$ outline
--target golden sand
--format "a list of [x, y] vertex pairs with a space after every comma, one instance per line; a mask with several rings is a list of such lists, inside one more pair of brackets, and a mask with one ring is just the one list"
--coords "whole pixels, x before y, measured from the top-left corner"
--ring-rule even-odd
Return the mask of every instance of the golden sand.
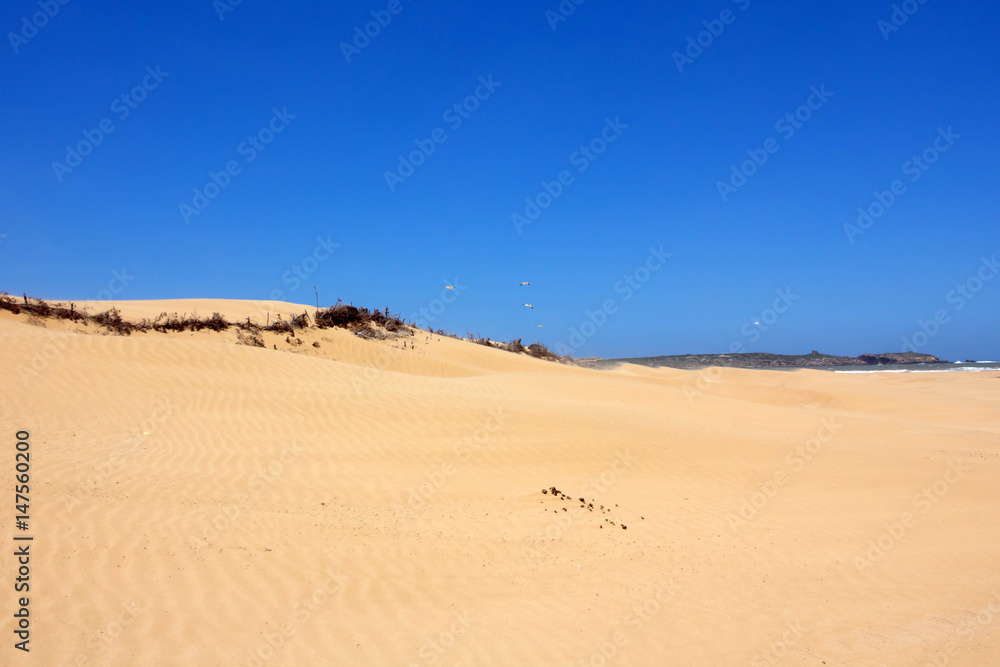
[[[100, 336], [67, 322], [40, 321], [0, 312], [0, 428], [5, 444], [1, 610], [7, 621], [0, 665], [997, 665], [1000, 657], [1000, 372], [848, 375], [817, 371], [716, 370], [695, 372], [629, 366], [602, 372], [550, 363], [423, 332], [402, 340], [366, 341], [341, 330], [309, 330], [296, 337], [265, 333], [266, 349], [235, 344], [236, 332]], [[11, 615], [17, 608], [13, 478], [15, 432], [31, 432], [30, 655], [15, 649]], [[193, 300], [118, 303], [126, 318], [152, 317], [164, 311], [256, 319], [306, 310], [291, 304]]]

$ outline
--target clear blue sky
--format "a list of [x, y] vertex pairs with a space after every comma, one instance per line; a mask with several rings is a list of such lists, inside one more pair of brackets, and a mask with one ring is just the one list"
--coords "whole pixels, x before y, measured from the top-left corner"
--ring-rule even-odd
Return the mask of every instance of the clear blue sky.
[[[1000, 16], [988, 2], [911, 0], [894, 25], [892, 2], [811, 3], [752, 0], [666, 3], [587, 0], [562, 17], [558, 0], [502, 3], [357, 0], [284, 4], [203, 0], [116, 6], [94, 2], [6, 2], [2, 14], [0, 132], [0, 289], [54, 299], [210, 297], [314, 302], [314, 284], [324, 305], [341, 299], [411, 315], [428, 308], [435, 328], [566, 346], [577, 356], [627, 356], [726, 351], [737, 343], [746, 351], [860, 353], [898, 351], [915, 335], [918, 349], [949, 358], [1000, 359], [1000, 276], [984, 260], [1000, 254], [1000, 89]], [[526, 197], [548, 206], [526, 225]], [[880, 214], [856, 229], [859, 206]], [[412, 172], [399, 159], [421, 149], [425, 148]], [[650, 261], [656, 272], [641, 268], [660, 246], [670, 258]]]

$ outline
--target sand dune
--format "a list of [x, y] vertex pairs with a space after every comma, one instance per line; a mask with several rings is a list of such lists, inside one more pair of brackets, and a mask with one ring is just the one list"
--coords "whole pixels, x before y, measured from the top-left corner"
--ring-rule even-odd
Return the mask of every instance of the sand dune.
[[[49, 665], [987, 665], [1000, 663], [1000, 373], [858, 375], [725, 369], [694, 372], [626, 366], [606, 373], [555, 364], [421, 332], [403, 341], [369, 341], [340, 330], [312, 330], [293, 340], [265, 333], [266, 349], [239, 345], [231, 332], [114, 336], [4, 312], [0, 314], [0, 428], [9, 445], [18, 429], [31, 432], [31, 654], [15, 651], [10, 631], [0, 664]], [[291, 303], [192, 300], [118, 303], [126, 318], [153, 317], [163, 311], [259, 319], [311, 310]], [[10, 583], [17, 568], [12, 548], [4, 548], [0, 568]], [[3, 608], [11, 614], [17, 601], [7, 582]], [[12, 497], [3, 507], [4, 526], [13, 526]], [[541, 491], [556, 486], [569, 500]]]

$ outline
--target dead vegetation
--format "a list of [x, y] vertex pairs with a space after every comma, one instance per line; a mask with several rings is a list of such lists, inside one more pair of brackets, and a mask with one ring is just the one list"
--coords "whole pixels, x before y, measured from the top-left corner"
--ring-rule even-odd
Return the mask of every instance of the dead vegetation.
[[522, 353], [526, 352], [526, 348], [523, 345], [520, 338], [504, 343], [500, 348], [506, 351], [516, 353]]
[[[339, 301], [328, 309], [317, 309], [314, 322], [306, 311], [283, 320], [279, 313], [272, 322], [269, 314], [264, 326], [250, 321], [230, 322], [217, 311], [209, 317], [200, 318], [194, 315], [163, 312], [152, 320], [144, 318], [136, 322], [124, 319], [115, 307], [94, 315], [77, 309], [74, 303], [53, 305], [43, 300], [24, 296], [18, 299], [0, 291], [0, 311], [5, 310], [15, 314], [28, 314], [31, 318], [68, 320], [85, 325], [92, 325], [109, 334], [129, 336], [134, 333], [158, 332], [163, 333], [207, 330], [221, 333], [236, 328], [237, 344], [266, 348], [262, 332], [284, 334], [288, 343], [298, 346], [303, 343], [296, 333], [314, 327], [321, 329], [339, 328], [348, 330], [360, 337], [371, 340], [384, 340], [413, 336], [416, 327], [408, 324], [397, 314], [390, 313], [389, 309], [372, 310]], [[468, 333], [468, 341], [517, 354], [526, 354], [535, 358], [563, 363], [573, 363], [571, 359], [552, 353], [542, 343], [534, 343], [525, 347], [520, 338], [504, 343]], [[433, 334], [458, 339], [458, 335], [428, 327], [427, 331]]]
[[571, 357], [558, 355], [552, 352], [543, 344], [538, 342], [525, 346], [520, 338], [507, 342], [493, 341], [488, 337], [483, 337], [467, 332], [467, 337], [470, 342], [518, 354], [525, 354], [543, 360], [561, 363], [576, 364]]
[[573, 363], [571, 358], [567, 356], [565, 357], [552, 352], [543, 344], [537, 342], [529, 345], [526, 350], [529, 355], [543, 360], [560, 362], [563, 363]]
[[262, 337], [258, 331], [252, 331], [244, 329], [240, 329], [237, 333], [237, 340], [238, 344], [256, 347], [264, 348], [265, 344]]
[[397, 314], [391, 314], [388, 308], [381, 310], [372, 310], [362, 307], [356, 307], [350, 304], [344, 304], [339, 299], [336, 304], [325, 310], [317, 311], [316, 326], [320, 328], [338, 327], [346, 329], [360, 337], [373, 340], [382, 340], [413, 336], [415, 331]]
[[338, 327], [358, 331], [366, 328], [374, 330], [378, 329], [390, 333], [400, 333], [404, 335], [413, 335], [412, 331], [398, 314], [390, 314], [388, 307], [381, 311], [375, 310], [370, 312], [367, 308], [344, 304], [339, 300], [335, 305], [325, 310], [318, 311], [315, 324], [320, 328]]

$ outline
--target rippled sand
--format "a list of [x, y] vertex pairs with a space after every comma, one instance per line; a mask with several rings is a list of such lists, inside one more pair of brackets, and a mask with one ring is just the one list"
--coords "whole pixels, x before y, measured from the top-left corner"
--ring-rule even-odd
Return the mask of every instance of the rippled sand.
[[[850, 375], [815, 371], [653, 370], [632, 366], [605, 372], [562, 366], [425, 333], [397, 341], [369, 342], [339, 330], [310, 331], [294, 339], [268, 334], [266, 349], [235, 345], [236, 332], [105, 336], [0, 312], [0, 430], [8, 444], [4, 475], [11, 490], [14, 432], [31, 432], [31, 654], [16, 651], [10, 629], [0, 659], [4, 665], [811, 665], [1000, 665], [1000, 373]], [[162, 311], [224, 313], [232, 320], [304, 310], [290, 304], [202, 301], [120, 303], [126, 317], [152, 317]], [[3, 548], [4, 614], [15, 611], [13, 548]], [[1, 509], [9, 546], [15, 530], [12, 492]]]

